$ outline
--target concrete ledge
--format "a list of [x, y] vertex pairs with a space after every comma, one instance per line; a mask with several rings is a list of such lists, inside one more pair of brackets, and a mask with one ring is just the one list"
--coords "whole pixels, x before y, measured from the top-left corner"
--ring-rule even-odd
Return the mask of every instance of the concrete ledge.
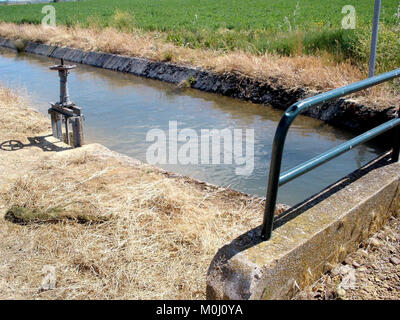
[[[78, 49], [66, 47], [59, 47], [27, 41], [23, 41], [25, 46], [25, 51], [31, 53], [69, 61], [122, 72], [130, 73], [135, 75], [176, 84], [189, 79], [191, 87], [199, 90], [219, 94], [260, 104], [268, 104], [275, 108], [284, 110], [294, 103], [316, 93], [301, 89], [290, 89], [277, 86], [274, 79], [270, 79], [269, 83], [250, 78], [237, 73], [226, 73], [222, 74], [198, 68], [166, 62], [154, 61], [146, 59], [99, 52], [88, 52]], [[349, 100], [339, 99], [314, 108], [303, 114], [339, 126], [352, 129], [363, 130], [375, 127], [395, 117], [396, 111], [395, 106], [381, 111], [377, 111]], [[5, 47], [16, 50], [15, 41], [0, 37], [0, 47]]]
[[1, 38], [0, 43], [1, 46], [7, 48], [14, 50], [17, 50], [17, 48], [14, 41], [13, 40]]
[[75, 49], [71, 49], [64, 53], [64, 54], [62, 57], [66, 60], [76, 63], [82, 63], [83, 60], [87, 54], [81, 50]]
[[385, 221], [392, 215], [400, 216], [400, 163], [387, 164], [389, 159], [385, 158], [379, 162], [374, 162], [330, 187], [321, 194], [277, 218], [272, 239], [268, 242], [260, 242], [260, 228], [255, 229], [243, 235], [221, 249], [214, 258], [208, 273], [207, 299], [290, 299], [297, 290], [316, 281], [324, 273], [330, 270], [333, 264], [344, 260], [347, 254], [357, 249], [359, 244], [381, 228]]
[[37, 43], [28, 43], [25, 48], [25, 51], [29, 53], [33, 53], [42, 55], [46, 56], [50, 56], [55, 49], [55, 47], [45, 45]]

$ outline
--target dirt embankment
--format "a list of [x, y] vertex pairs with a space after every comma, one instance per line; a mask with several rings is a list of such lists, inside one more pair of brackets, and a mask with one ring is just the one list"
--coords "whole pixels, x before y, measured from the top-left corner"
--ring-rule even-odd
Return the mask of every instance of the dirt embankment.
[[[0, 86], [0, 214], [0, 298], [13, 299], [47, 298], [52, 299], [179, 299], [204, 298], [207, 270], [211, 260], [219, 248], [244, 232], [260, 224], [263, 210], [263, 201], [240, 193], [200, 183], [188, 178], [174, 175], [113, 152], [100, 145], [94, 144], [71, 150], [61, 143], [51, 143], [49, 136], [49, 120], [27, 107], [27, 103], [6, 89]], [[43, 284], [46, 270], [55, 267], [56, 287], [48, 291]]]
[[[286, 109], [292, 104], [309, 96], [358, 81], [366, 77], [355, 67], [348, 63], [336, 63], [331, 57], [324, 55], [318, 57], [308, 56], [284, 57], [270, 54], [254, 55], [236, 51], [229, 53], [180, 47], [158, 40], [150, 35], [138, 32], [125, 33], [112, 29], [89, 29], [60, 27], [43, 29], [43, 27], [34, 25], [19, 25], [8, 23], [0, 23], [0, 36], [14, 41], [12, 46], [18, 50], [48, 55], [55, 58], [63, 57], [71, 61], [124, 72], [170, 82], [183, 86], [243, 99], [258, 103], [268, 104], [277, 108]], [[315, 108], [306, 115], [338, 125], [354, 129], [366, 129], [371, 128], [395, 116], [400, 100], [398, 87], [385, 84], [350, 96], [345, 100], [334, 101]], [[26, 40], [47, 45], [41, 49]], [[79, 50], [66, 50], [65, 45]]]

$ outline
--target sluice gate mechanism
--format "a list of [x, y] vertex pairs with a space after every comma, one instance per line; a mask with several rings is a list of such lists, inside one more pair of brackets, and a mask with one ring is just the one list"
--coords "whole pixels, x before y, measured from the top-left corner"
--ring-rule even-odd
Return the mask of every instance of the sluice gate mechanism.
[[54, 70], [58, 71], [60, 82], [60, 101], [55, 103], [51, 103], [51, 107], [48, 111], [51, 117], [52, 133], [54, 137], [74, 147], [80, 147], [84, 144], [83, 125], [83, 119], [82, 108], [77, 106], [72, 102], [70, 100], [68, 90], [68, 76], [71, 70], [76, 69], [75, 65], [64, 65], [64, 59], [61, 59], [61, 64], [59, 65], [49, 66], [50, 70]]

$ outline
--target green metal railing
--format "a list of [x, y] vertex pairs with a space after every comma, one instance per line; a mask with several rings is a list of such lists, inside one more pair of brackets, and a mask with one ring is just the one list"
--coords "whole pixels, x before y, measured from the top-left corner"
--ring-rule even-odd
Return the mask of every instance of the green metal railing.
[[393, 146], [392, 159], [395, 163], [399, 160], [400, 142], [400, 121], [399, 117], [391, 120], [351, 140], [328, 151], [280, 175], [282, 158], [286, 137], [289, 129], [294, 120], [300, 113], [320, 104], [372, 87], [395, 78], [400, 77], [400, 69], [383, 74], [340, 88], [308, 98], [293, 105], [287, 110], [278, 125], [273, 143], [268, 186], [264, 218], [261, 234], [263, 240], [269, 240], [272, 234], [273, 224], [278, 191], [278, 187], [294, 179], [361, 144], [366, 142], [381, 134], [390, 130], [396, 128], [393, 137]]

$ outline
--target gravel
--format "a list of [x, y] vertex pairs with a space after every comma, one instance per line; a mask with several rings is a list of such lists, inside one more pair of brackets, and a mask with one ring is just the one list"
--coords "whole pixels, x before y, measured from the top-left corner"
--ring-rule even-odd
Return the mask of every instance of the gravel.
[[325, 274], [315, 283], [297, 294], [294, 299], [299, 300], [400, 300], [400, 217], [390, 219], [384, 229], [377, 233], [372, 237], [360, 245], [359, 249], [348, 256], [343, 263], [336, 266], [329, 272]]

